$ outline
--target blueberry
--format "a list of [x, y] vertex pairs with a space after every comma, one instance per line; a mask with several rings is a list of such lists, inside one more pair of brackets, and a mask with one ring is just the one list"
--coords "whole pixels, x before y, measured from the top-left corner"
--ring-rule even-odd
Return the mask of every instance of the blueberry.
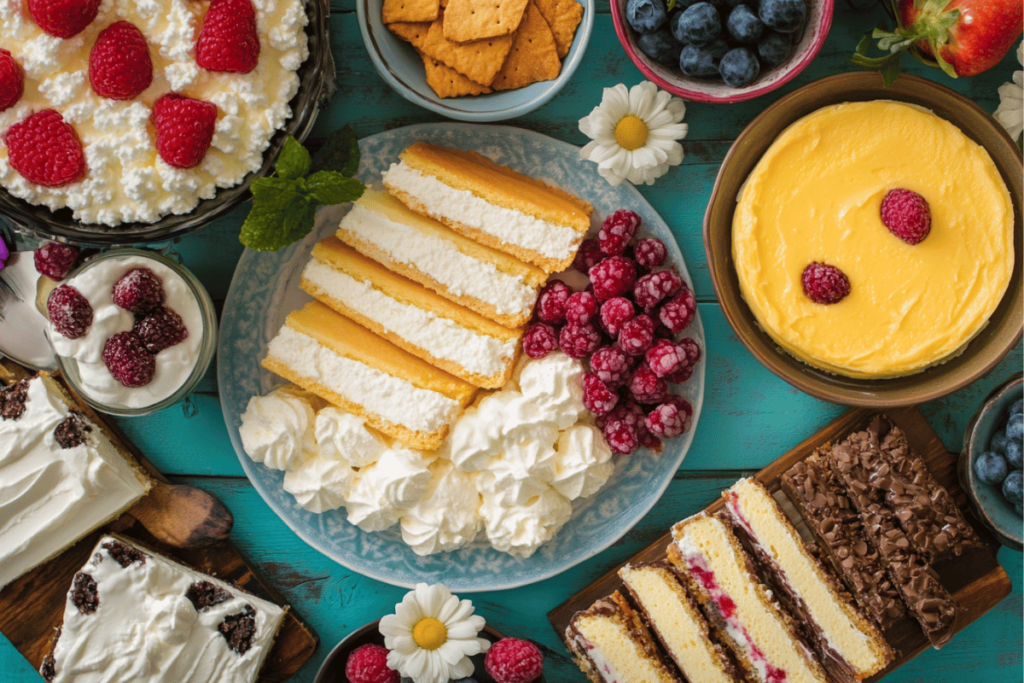
[[1024, 414], [1017, 413], [1011, 415], [1005, 428], [1005, 433], [1008, 440], [1015, 440], [1020, 441], [1024, 436]]
[[1024, 466], [1024, 456], [1021, 455], [1024, 450], [1020, 441], [1010, 441], [1006, 443], [1005, 455], [1006, 461], [1011, 468], [1016, 469], [1022, 469]]
[[672, 18], [671, 25], [672, 33], [675, 38], [681, 42], [698, 46], [710, 43], [722, 33], [722, 25], [720, 15], [717, 9], [708, 2], [698, 2]]
[[683, 47], [679, 59], [679, 66], [685, 75], [697, 77], [719, 77], [719, 64], [722, 57], [730, 49], [723, 39], [719, 39], [706, 46], [687, 45]]
[[719, 65], [719, 72], [726, 84], [732, 87], [741, 87], [750, 83], [758, 76], [760, 67], [757, 58], [749, 48], [743, 47], [730, 49], [722, 58]]
[[1011, 407], [1009, 413], [1011, 416], [1015, 414], [1020, 414], [1024, 413], [1024, 399], [1018, 399]]
[[1000, 454], [992, 452], [984, 452], [975, 460], [974, 467], [975, 473], [982, 482], [993, 485], [998, 485], [1005, 479], [1009, 471], [1006, 460]]
[[678, 59], [684, 44], [677, 41], [668, 30], [663, 29], [654, 33], [640, 35], [637, 41], [638, 46], [643, 53], [652, 59], [668, 65], [675, 65]]
[[758, 42], [757, 49], [758, 55], [763, 66], [768, 67], [772, 67], [777, 66], [787, 59], [792, 49], [792, 45], [789, 35], [767, 30]]
[[749, 44], [758, 42], [764, 29], [764, 25], [753, 10], [748, 5], [742, 4], [737, 6], [729, 13], [726, 24], [729, 35], [737, 42], [743, 44]]
[[761, 0], [758, 14], [763, 23], [768, 27], [780, 32], [787, 33], [797, 30], [803, 24], [807, 10], [805, 0]]
[[989, 450], [1004, 454], [1006, 450], [1006, 445], [1009, 440], [1006, 435], [1005, 429], [999, 429], [993, 435], [990, 441], [990, 445]]
[[641, 34], [654, 32], [667, 22], [667, 13], [663, 0], [628, 0], [626, 9], [627, 21], [634, 30]]
[[1002, 492], [1005, 499], [1013, 505], [1018, 505], [1024, 502], [1024, 473], [1020, 470], [1012, 470], [1004, 480], [1002, 486]]

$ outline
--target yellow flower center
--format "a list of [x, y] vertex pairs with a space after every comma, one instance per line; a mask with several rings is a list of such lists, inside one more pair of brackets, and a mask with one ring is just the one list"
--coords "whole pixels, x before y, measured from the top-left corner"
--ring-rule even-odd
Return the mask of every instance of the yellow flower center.
[[415, 624], [412, 630], [412, 635], [415, 642], [421, 649], [432, 651], [441, 647], [447, 641], [447, 630], [443, 623], [436, 619], [431, 617], [424, 617]]
[[615, 127], [614, 136], [618, 144], [624, 149], [628, 151], [633, 151], [643, 146], [647, 140], [649, 131], [646, 125], [641, 119], [634, 115], [628, 115], [621, 119]]

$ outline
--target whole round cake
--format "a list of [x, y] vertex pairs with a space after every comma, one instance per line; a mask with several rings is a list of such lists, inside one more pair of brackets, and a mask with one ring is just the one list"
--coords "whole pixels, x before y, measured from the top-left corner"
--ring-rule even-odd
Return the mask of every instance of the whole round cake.
[[925, 109], [890, 101], [843, 103], [823, 108], [796, 121], [777, 138], [751, 173], [740, 192], [733, 222], [733, 257], [742, 294], [760, 326], [785, 350], [805, 363], [828, 372], [856, 378], [885, 378], [911, 374], [956, 357], [986, 324], [1002, 298], [1013, 272], [1013, 210], [1008, 190], [989, 154], [954, 125]]

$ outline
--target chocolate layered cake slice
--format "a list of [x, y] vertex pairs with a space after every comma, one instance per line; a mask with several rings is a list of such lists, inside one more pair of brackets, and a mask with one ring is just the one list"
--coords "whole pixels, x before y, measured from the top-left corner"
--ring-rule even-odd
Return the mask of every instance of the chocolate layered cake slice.
[[728, 645], [744, 673], [750, 680], [768, 683], [824, 683], [828, 680], [823, 669], [797, 634], [795, 624], [758, 579], [753, 563], [730, 528], [719, 517], [704, 512], [675, 524], [672, 530], [673, 541], [668, 548], [669, 559], [682, 575], [689, 591], [697, 600], [719, 639]]
[[113, 536], [102, 536], [89, 560], [75, 576], [68, 593], [62, 623], [39, 672], [51, 683], [250, 683], [255, 680], [284, 619], [286, 609], [249, 594], [236, 587]]
[[649, 632], [638, 615], [618, 591], [611, 596], [598, 600], [588, 609], [573, 615], [565, 632], [565, 640], [578, 665], [592, 683], [681, 683], [669, 663], [663, 660]]
[[693, 599], [687, 592], [676, 569], [665, 561], [647, 564], [624, 566], [618, 573], [633, 600], [648, 625], [680, 671], [690, 683], [727, 683], [746, 680], [722, 646], [712, 638], [707, 622]]
[[796, 464], [780, 477], [782, 488], [816, 538], [822, 557], [826, 559], [864, 610], [885, 630], [906, 614], [906, 609], [887, 572], [878, 551], [868, 540], [858, 514], [833, 471], [822, 459], [830, 449], [820, 449], [808, 458]]
[[748, 478], [740, 480], [723, 494], [725, 502], [722, 514], [756, 559], [773, 586], [778, 589], [778, 597], [803, 626], [803, 631], [830, 676], [837, 681], [860, 681], [880, 671], [892, 660], [893, 654], [878, 628], [861, 613], [838, 587], [838, 582], [807, 549], [799, 534], [767, 489], [757, 481]]

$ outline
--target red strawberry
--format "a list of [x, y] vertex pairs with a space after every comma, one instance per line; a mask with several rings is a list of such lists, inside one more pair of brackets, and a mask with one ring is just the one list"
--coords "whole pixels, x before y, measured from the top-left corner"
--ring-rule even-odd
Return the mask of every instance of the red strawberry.
[[24, 84], [24, 74], [19, 64], [8, 51], [0, 48], [0, 113], [18, 102], [23, 94]]
[[137, 27], [128, 21], [118, 21], [105, 28], [99, 35], [90, 52], [88, 75], [94, 91], [101, 96], [117, 100], [126, 100], [134, 98], [146, 89], [152, 82], [153, 68], [145, 37]]
[[193, 99], [174, 93], [170, 93], [159, 98], [155, 103], [153, 109], [153, 119], [157, 135], [157, 149], [160, 156], [169, 165], [181, 168], [192, 168], [200, 163], [212, 141], [217, 114], [217, 107], [213, 103]]
[[86, 169], [84, 153], [78, 137], [73, 128], [65, 122], [59, 113], [51, 109], [44, 109], [9, 127], [5, 137], [11, 165], [24, 177], [31, 182], [48, 187], [59, 187], [76, 182], [84, 176]]
[[196, 45], [196, 61], [199, 66], [210, 71], [219, 71], [241, 73], [249, 73], [257, 66], [260, 49], [255, 12], [251, 0], [211, 0], [211, 4], [205, 16]]
[[28, 0], [28, 9], [33, 18], [43, 31], [52, 36], [65, 39], [75, 36], [83, 30], [96, 18], [101, 0]]

